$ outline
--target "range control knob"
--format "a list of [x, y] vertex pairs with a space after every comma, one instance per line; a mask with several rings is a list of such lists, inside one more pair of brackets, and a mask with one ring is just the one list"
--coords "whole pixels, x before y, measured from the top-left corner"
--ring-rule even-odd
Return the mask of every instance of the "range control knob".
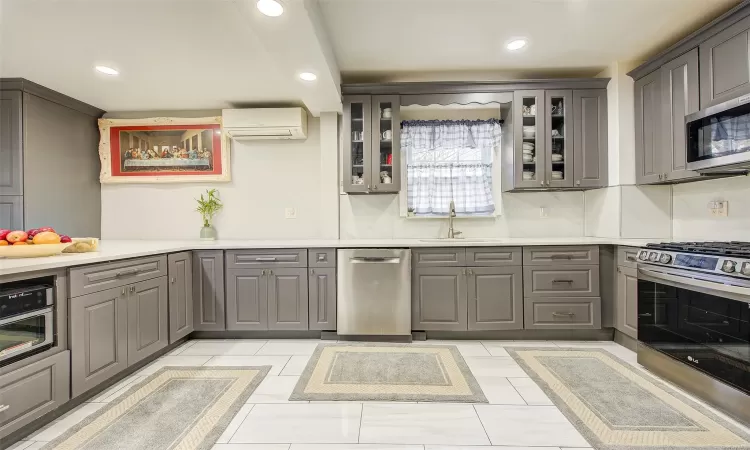
[[646, 251], [641, 251], [639, 254], [639, 259], [643, 261], [646, 261], [648, 258], [648, 252]]
[[722, 271], [727, 273], [731, 273], [735, 272], [737, 264], [735, 261], [729, 260], [725, 260], [721, 268]]
[[750, 276], [750, 262], [746, 262], [742, 264], [741, 272], [743, 275]]
[[659, 258], [659, 254], [655, 252], [651, 252], [649, 255], [649, 260], [652, 262], [657, 262]]
[[668, 264], [672, 259], [671, 255], [664, 253], [660, 255], [659, 262], [663, 264]]

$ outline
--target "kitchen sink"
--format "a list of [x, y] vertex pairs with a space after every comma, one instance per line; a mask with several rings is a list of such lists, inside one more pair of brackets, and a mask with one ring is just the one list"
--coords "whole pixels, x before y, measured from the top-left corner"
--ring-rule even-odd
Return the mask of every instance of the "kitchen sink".
[[464, 242], [469, 243], [479, 243], [490, 242], [494, 241], [490, 239], [470, 238], [437, 238], [433, 239], [420, 239], [420, 242], [431, 243], [443, 243], [447, 242], [456, 243]]

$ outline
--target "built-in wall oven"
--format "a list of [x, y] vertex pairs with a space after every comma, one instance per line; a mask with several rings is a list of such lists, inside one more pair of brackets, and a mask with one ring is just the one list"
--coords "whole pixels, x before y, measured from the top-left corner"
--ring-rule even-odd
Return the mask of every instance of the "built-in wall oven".
[[33, 354], [46, 350], [54, 345], [55, 335], [55, 323], [54, 290], [52, 285], [41, 284], [27, 285], [23, 284], [10, 285], [5, 287], [0, 286], [0, 366], [6, 365]]
[[738, 243], [713, 244], [707, 252], [705, 243], [657, 244], [639, 251], [638, 278], [638, 337], [642, 344], [637, 357], [643, 365], [744, 420], [750, 422], [750, 260], [737, 255], [750, 250], [750, 244]]

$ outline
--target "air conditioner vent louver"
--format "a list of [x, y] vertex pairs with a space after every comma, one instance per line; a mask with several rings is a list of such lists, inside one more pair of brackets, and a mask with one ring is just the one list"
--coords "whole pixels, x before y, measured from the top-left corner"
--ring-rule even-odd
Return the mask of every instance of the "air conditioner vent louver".
[[258, 108], [256, 109], [227, 109], [222, 111], [222, 118], [224, 133], [230, 138], [235, 140], [294, 139], [307, 139], [307, 114], [303, 108]]

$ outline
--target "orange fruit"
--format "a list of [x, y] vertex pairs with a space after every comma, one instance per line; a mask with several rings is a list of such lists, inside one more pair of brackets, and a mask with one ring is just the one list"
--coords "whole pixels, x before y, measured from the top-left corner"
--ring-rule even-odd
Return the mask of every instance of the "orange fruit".
[[16, 242], [12, 245], [28, 245], [28, 243], [24, 241], [25, 242]]
[[7, 246], [10, 244], [5, 240], [0, 240], [0, 246]]
[[45, 231], [36, 234], [33, 238], [33, 244], [60, 244], [60, 236], [54, 232], [49, 231]]

